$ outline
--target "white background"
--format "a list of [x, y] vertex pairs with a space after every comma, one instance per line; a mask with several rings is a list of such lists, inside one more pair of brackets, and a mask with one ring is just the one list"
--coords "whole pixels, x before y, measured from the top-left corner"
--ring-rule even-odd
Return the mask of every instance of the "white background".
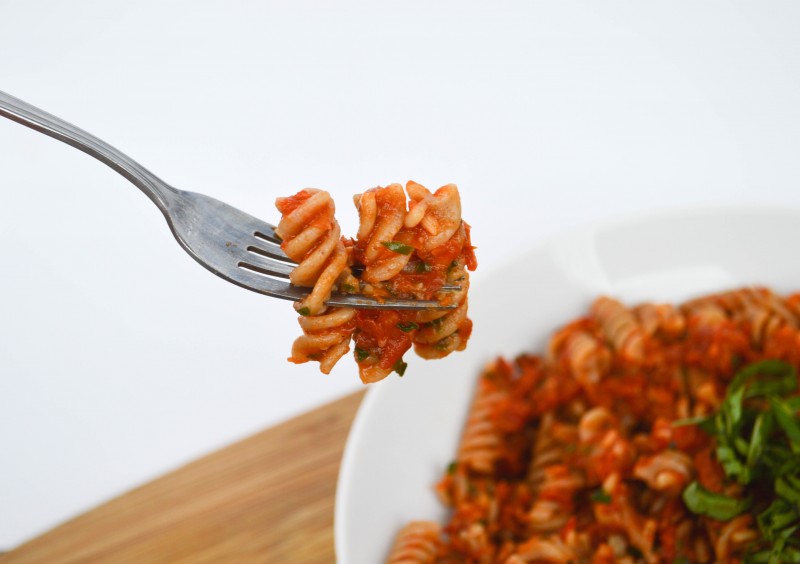
[[[666, 208], [721, 204], [800, 206], [800, 5], [789, 2], [550, 2], [389, 2], [78, 2], [4, 0], [0, 4], [0, 88], [75, 123], [124, 150], [173, 185], [214, 196], [265, 219], [275, 221], [274, 198], [312, 185], [333, 192], [344, 233], [356, 232], [350, 195], [372, 186], [413, 179], [432, 187], [457, 182], [482, 266], [474, 280], [543, 238], [578, 224]], [[361, 387], [352, 362], [344, 362], [328, 377], [311, 365], [293, 366], [284, 362], [297, 329], [291, 306], [231, 286], [200, 268], [175, 244], [157, 208], [122, 177], [78, 151], [11, 122], [0, 119], [0, 548], [9, 548], [75, 514], [200, 455]], [[787, 242], [786, 260], [797, 260], [796, 243]]]

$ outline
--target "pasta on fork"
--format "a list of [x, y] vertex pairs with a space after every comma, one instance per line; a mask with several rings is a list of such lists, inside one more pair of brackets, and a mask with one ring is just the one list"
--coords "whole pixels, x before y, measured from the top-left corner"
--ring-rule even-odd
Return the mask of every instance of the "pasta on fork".
[[[399, 184], [373, 188], [355, 196], [354, 202], [359, 214], [359, 227], [355, 239], [341, 237], [333, 201], [327, 191], [305, 189], [290, 197], [278, 198], [276, 206], [283, 216], [276, 231], [283, 240], [282, 247], [287, 256], [299, 263], [291, 275], [292, 284], [313, 288], [307, 298], [295, 304], [303, 334], [294, 343], [289, 361], [296, 363], [318, 361], [322, 372], [327, 373], [350, 348], [351, 341], [355, 341], [354, 354], [363, 383], [377, 382], [395, 371], [402, 377], [407, 365], [402, 356], [412, 347], [424, 359], [438, 359], [465, 348], [472, 330], [472, 321], [467, 317], [469, 280], [468, 270], [474, 270], [477, 265], [470, 237], [470, 227], [461, 219], [461, 202], [457, 187], [451, 183], [432, 193], [416, 182], [408, 182], [405, 188]], [[415, 311], [355, 310], [348, 308], [329, 308], [324, 304], [333, 292], [359, 293], [379, 299], [402, 298], [438, 301], [444, 305], [456, 305], [453, 310]], [[445, 291], [444, 285], [458, 288]]]

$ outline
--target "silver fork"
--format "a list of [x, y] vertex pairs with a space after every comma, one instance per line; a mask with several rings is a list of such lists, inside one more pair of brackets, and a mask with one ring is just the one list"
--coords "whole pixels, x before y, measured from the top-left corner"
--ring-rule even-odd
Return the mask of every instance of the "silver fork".
[[[175, 189], [122, 152], [87, 132], [63, 120], [10, 95], [0, 91], [0, 115], [68, 144], [96, 158], [122, 175], [143, 191], [163, 213], [174, 236], [186, 252], [200, 264], [218, 276], [241, 287], [273, 297], [295, 301], [302, 300], [311, 289], [295, 286], [278, 278], [287, 279], [296, 264], [283, 253], [274, 226], [251, 216], [225, 203], [201, 194]], [[393, 299], [381, 301], [362, 295], [338, 294], [327, 300], [327, 305], [369, 309], [402, 309], [406, 310], [449, 309], [456, 306], [443, 306], [435, 301]]]

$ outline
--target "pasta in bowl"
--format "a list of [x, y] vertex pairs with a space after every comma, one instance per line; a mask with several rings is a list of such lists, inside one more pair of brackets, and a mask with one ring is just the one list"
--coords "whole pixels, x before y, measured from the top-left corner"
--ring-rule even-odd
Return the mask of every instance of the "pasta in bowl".
[[[789, 211], [710, 210], [660, 216], [582, 230], [559, 237], [479, 282], [474, 288], [471, 311], [476, 327], [471, 346], [462, 356], [398, 384], [392, 381], [369, 393], [354, 424], [341, 468], [336, 511], [336, 547], [341, 563], [386, 562], [398, 531], [411, 522], [420, 546], [445, 542], [425, 522], [451, 525], [452, 511], [440, 504], [434, 489], [454, 459], [460, 459], [438, 490], [453, 500], [462, 471], [480, 475], [493, 461], [483, 448], [472, 448], [462, 440], [465, 423], [475, 414], [469, 410], [481, 370], [500, 355], [513, 360], [523, 353], [545, 354], [551, 342], [550, 354], [567, 358], [589, 384], [608, 368], [602, 354], [591, 352], [596, 334], [579, 326], [550, 342], [549, 337], [570, 320], [590, 315], [597, 330], [609, 334], [604, 346], [633, 361], [650, 352], [640, 334], [644, 318], [658, 321], [666, 339], [670, 330], [668, 310], [631, 313], [625, 306], [645, 302], [676, 303], [733, 288], [764, 284], [783, 296], [800, 288], [800, 265], [783, 256], [785, 241], [800, 240], [800, 213]], [[582, 491], [579, 503], [594, 510], [595, 519], [616, 519], [622, 510], [612, 505], [635, 493], [624, 492], [634, 472], [641, 482], [663, 488], [662, 495], [684, 489], [696, 475], [680, 472], [688, 466], [679, 451], [638, 448], [644, 454], [626, 466], [628, 474], [600, 471], [588, 478], [575, 462], [556, 468], [527, 468], [516, 472], [541, 472], [532, 479]], [[624, 413], [587, 404], [574, 415], [575, 429], [565, 429], [565, 413], [548, 420], [546, 411], [536, 415], [535, 428], [550, 427], [542, 436], [569, 445], [571, 435], [589, 434], [592, 426], [620, 434], [619, 456], [623, 459], [634, 434], [618, 424]], [[567, 550], [564, 526], [580, 517], [580, 507], [532, 501], [522, 503], [526, 513], [525, 528], [533, 543], [551, 540], [550, 551]], [[637, 531], [644, 536], [632, 541], [632, 531], [612, 536], [611, 542], [593, 542], [592, 551], [603, 545], [609, 559], [626, 553], [631, 561], [657, 561], [664, 541], [649, 542], [646, 515]], [[496, 546], [485, 561], [536, 562], [541, 561], [530, 545], [528, 554], [509, 561], [514, 551], [503, 554]], [[488, 483], [471, 478], [460, 485], [479, 489]], [[494, 364], [501, 384], [509, 368]], [[473, 445], [487, 444], [478, 426]], [[499, 399], [489, 393], [485, 408], [488, 412]], [[659, 414], [654, 412], [646, 431], [652, 432]], [[481, 530], [477, 525], [472, 541], [479, 545]], [[738, 531], [734, 537], [744, 543], [747, 530]], [[599, 295], [615, 296], [616, 300], [596, 300]], [[521, 545], [521, 533], [508, 545]], [[634, 326], [624, 312], [637, 317]], [[645, 405], [665, 405], [660, 399]], [[611, 523], [610, 528], [623, 529], [622, 525]], [[526, 465], [531, 453], [522, 454]]]

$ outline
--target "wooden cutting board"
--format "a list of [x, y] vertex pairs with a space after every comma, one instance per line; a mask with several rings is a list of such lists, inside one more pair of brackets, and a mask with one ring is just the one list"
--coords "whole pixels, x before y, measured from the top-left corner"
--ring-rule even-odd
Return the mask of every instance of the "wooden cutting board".
[[141, 563], [259, 562], [294, 563], [331, 563], [335, 561], [333, 538], [333, 510], [337, 475], [346, 436], [364, 392], [358, 392], [208, 455], [77, 517], [1, 556], [0, 563], [74, 563], [78, 562]]

